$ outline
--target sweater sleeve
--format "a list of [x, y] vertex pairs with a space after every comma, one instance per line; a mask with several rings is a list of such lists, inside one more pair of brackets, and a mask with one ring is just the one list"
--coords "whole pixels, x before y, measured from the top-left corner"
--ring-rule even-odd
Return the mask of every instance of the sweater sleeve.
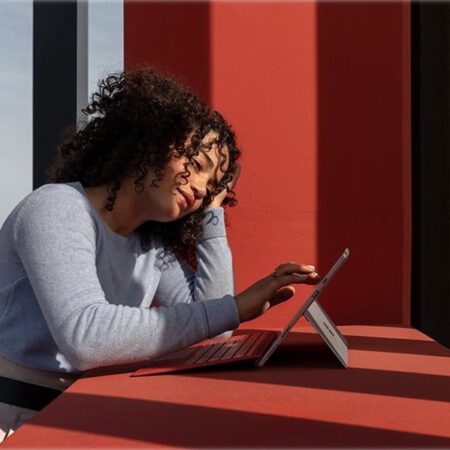
[[[227, 241], [223, 208], [209, 208], [206, 213], [203, 223], [203, 231], [197, 247], [197, 269], [195, 273], [184, 261], [174, 258], [164, 268], [161, 273], [161, 278], [155, 296], [159, 305], [174, 305], [178, 303], [204, 302], [216, 299], [234, 296], [234, 283], [231, 252]], [[238, 319], [237, 307], [235, 308], [236, 321]], [[209, 303], [204, 306], [209, 308]]]
[[224, 213], [222, 208], [211, 208], [207, 212], [203, 222], [203, 231], [197, 247], [197, 269], [195, 273], [184, 261], [173, 258], [162, 268], [160, 282], [155, 296], [161, 305], [169, 305], [180, 303], [200, 302], [222, 297], [226, 295], [234, 296], [234, 285], [231, 252], [227, 241], [224, 220]]
[[96, 227], [82, 200], [62, 189], [50, 192], [45, 189], [30, 198], [23, 205], [19, 213], [14, 232], [15, 247], [53, 339], [74, 369], [83, 370], [101, 366], [151, 359], [165, 353], [179, 349], [237, 326], [234, 300], [228, 295], [211, 301], [206, 308], [204, 303], [181, 303], [159, 308], [144, 308], [110, 304], [106, 298], [96, 273]]

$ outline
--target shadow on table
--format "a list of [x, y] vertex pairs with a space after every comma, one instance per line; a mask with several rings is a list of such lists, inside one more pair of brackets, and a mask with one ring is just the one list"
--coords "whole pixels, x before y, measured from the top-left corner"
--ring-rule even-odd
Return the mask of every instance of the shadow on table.
[[413, 354], [417, 355], [450, 357], [450, 350], [438, 343], [433, 341], [426, 341], [390, 338], [359, 336], [354, 335], [347, 337], [351, 348], [355, 350], [374, 351], [379, 351], [392, 353]]
[[[208, 377], [227, 380], [301, 387], [392, 396], [446, 402], [450, 402], [450, 380], [448, 376], [386, 370], [358, 368], [351, 368], [351, 349], [358, 349], [364, 350], [377, 348], [377, 338], [370, 338], [355, 336], [348, 336], [350, 351], [350, 368], [344, 369], [340, 364], [330, 350], [316, 334], [300, 332], [291, 332], [286, 339], [263, 368], [222, 366], [189, 372], [183, 372], [187, 375], [198, 377]], [[391, 344], [394, 349], [399, 352], [401, 348], [412, 350], [418, 341], [401, 340], [403, 342]], [[386, 343], [387, 339], [382, 338], [379, 347], [386, 351]]]
[[[417, 348], [418, 341], [355, 336], [348, 336], [350, 352], [350, 367], [344, 370], [330, 350], [315, 332], [294, 332], [290, 333], [263, 368], [257, 370], [253, 363], [232, 364], [179, 372], [177, 376], [186, 376], [202, 378], [210, 378], [234, 381], [241, 381], [271, 385], [280, 385], [372, 394], [408, 398], [450, 402], [450, 377], [440, 375], [359, 368], [351, 368], [351, 353], [352, 349], [365, 350], [379, 350], [410, 354]], [[85, 378], [124, 372], [133, 372], [143, 364], [118, 366], [97, 369], [88, 373]], [[437, 344], [428, 348], [433, 356], [447, 356], [449, 352]], [[425, 353], [427, 346], [419, 347]]]
[[[83, 446], [114, 445], [132, 445], [139, 442], [185, 447], [231, 448], [236, 447], [256, 448], [283, 447], [375, 447], [442, 447], [450, 446], [450, 439], [435, 437], [407, 431], [396, 431], [351, 425], [331, 423], [318, 420], [300, 419], [277, 415], [227, 410], [220, 408], [167, 403], [154, 401], [72, 393], [65, 393], [64, 398], [64, 408], [46, 409], [32, 421], [32, 426], [52, 428], [52, 442], [45, 441], [46, 445], [58, 444], [58, 446], [77, 447], [80, 443], [78, 434], [69, 434], [66, 430], [87, 433], [83, 438]], [[11, 438], [16, 444], [20, 444], [21, 432]], [[104, 436], [112, 437], [109, 442], [105, 442]]]

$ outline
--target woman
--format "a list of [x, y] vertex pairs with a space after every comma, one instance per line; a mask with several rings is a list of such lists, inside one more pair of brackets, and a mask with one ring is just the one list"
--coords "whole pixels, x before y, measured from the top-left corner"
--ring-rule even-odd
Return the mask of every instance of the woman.
[[219, 113], [210, 111], [197, 97], [173, 80], [149, 68], [109, 77], [101, 83], [85, 112], [90, 119], [82, 129], [69, 135], [60, 147], [47, 184], [36, 190], [19, 203], [5, 222], [0, 234], [0, 427], [5, 436], [33, 415], [85, 371], [96, 367], [145, 361], [236, 328], [240, 323], [258, 317], [275, 304], [290, 298], [294, 292], [293, 283], [315, 283], [319, 279], [313, 267], [294, 263], [282, 264], [274, 272], [238, 295], [234, 295], [231, 256], [226, 239], [223, 206], [235, 204], [232, 188], [239, 174], [239, 152], [232, 130]]

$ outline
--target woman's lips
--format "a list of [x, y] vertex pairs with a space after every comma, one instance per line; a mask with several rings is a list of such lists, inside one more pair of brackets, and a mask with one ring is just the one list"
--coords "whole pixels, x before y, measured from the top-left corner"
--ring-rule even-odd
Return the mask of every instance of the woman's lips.
[[193, 203], [193, 199], [186, 193], [180, 189], [177, 189], [180, 194], [181, 194], [181, 199], [182, 197], [185, 208], [189, 208], [191, 207]]

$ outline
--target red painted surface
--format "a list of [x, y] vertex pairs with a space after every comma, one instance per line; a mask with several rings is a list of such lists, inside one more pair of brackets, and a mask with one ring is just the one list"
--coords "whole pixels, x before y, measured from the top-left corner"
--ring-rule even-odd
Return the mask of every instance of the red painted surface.
[[188, 373], [147, 377], [130, 377], [131, 372], [82, 378], [4, 443], [3, 448], [270, 448], [450, 448], [450, 351], [416, 330], [398, 327], [381, 327], [343, 326], [342, 331], [350, 343], [349, 368], [344, 370], [314, 331], [305, 327], [293, 331], [265, 366], [260, 369], [230, 367]]
[[348, 270], [339, 277], [321, 301], [331, 316], [348, 323], [391, 323], [408, 322], [410, 293], [410, 174], [409, 51], [409, 7], [408, 3], [374, 2], [336, 3], [319, 3], [317, 14], [318, 58], [318, 181], [318, 213], [317, 222], [318, 254], [321, 265], [333, 259], [339, 244], [344, 242], [353, 250]]
[[124, 35], [125, 69], [147, 64], [151, 64], [163, 71], [174, 74], [179, 79], [194, 89], [204, 100], [209, 100], [210, 80], [209, 39], [210, 30], [209, 7], [207, 2], [146, 2], [142, 1], [134, 2], [126, 1], [124, 8]]
[[[244, 153], [242, 160], [243, 169], [237, 190], [239, 206], [229, 212], [230, 224], [229, 234], [234, 256], [237, 291], [272, 271], [278, 264], [290, 260], [316, 264], [318, 270], [324, 274], [346, 246], [352, 251], [349, 263], [324, 294], [321, 302], [337, 323], [407, 323], [409, 319], [410, 212], [409, 109], [409, 3], [263, 2], [126, 3], [125, 8], [125, 67], [132, 67], [137, 61], [151, 63], [178, 75], [223, 113], [233, 125]], [[282, 326], [311, 288], [301, 286], [298, 299], [278, 307], [258, 321], [259, 325]]]

